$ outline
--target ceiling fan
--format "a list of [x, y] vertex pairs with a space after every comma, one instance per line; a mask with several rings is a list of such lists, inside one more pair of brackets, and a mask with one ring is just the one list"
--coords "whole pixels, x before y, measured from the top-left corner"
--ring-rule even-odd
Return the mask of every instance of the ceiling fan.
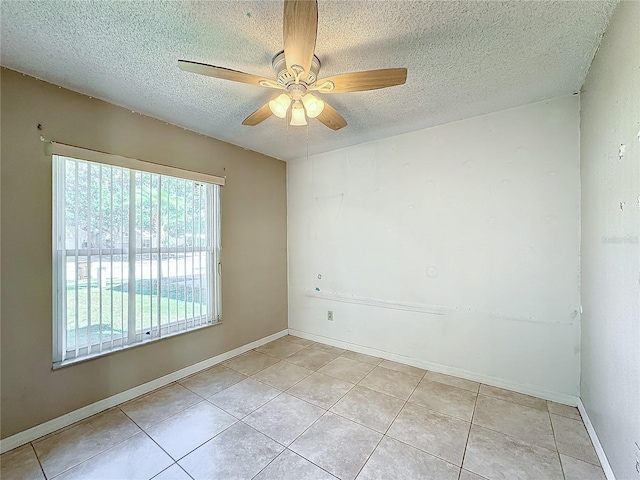
[[265, 87], [283, 91], [280, 95], [258, 109], [243, 121], [243, 125], [254, 126], [260, 123], [273, 114], [284, 119], [291, 106], [291, 126], [307, 125], [306, 117], [315, 118], [331, 129], [338, 130], [346, 126], [347, 122], [335, 109], [311, 93], [331, 94], [372, 90], [405, 84], [407, 73], [407, 68], [394, 68], [373, 70], [341, 74], [318, 80], [321, 63], [314, 53], [316, 44], [318, 16], [317, 0], [284, 0], [283, 32], [284, 50], [274, 56], [272, 63], [276, 81], [262, 78], [251, 74], [216, 66], [183, 60], [178, 61], [179, 68], [185, 71], [233, 81]]

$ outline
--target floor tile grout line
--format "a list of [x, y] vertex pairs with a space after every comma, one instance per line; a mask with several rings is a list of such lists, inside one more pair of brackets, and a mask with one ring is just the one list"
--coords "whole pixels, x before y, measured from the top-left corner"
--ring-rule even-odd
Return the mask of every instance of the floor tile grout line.
[[548, 412], [547, 400], [537, 397], [535, 397], [510, 390], [502, 389], [503, 390], [525, 396], [545, 401], [545, 408], [544, 410], [519, 402], [499, 396], [481, 392], [482, 385], [494, 388], [501, 388], [499, 387], [495, 387], [486, 384], [480, 383], [480, 387], [478, 393], [480, 395], [491, 398], [507, 402], [534, 409], [540, 411], [544, 412]]
[[256, 478], [261, 473], [279, 457], [287, 451], [301, 458], [307, 462], [315, 466], [337, 480], [341, 480], [339, 478], [324, 468], [318, 465], [309, 459], [285, 446], [283, 451], [279, 454], [252, 478], [252, 480]]
[[[289, 393], [288, 389], [282, 392], [286, 394], [304, 402], [312, 406], [325, 410], [325, 412], [330, 410], [322, 406], [320, 406], [309, 401], [303, 398], [301, 398], [291, 393]], [[296, 383], [294, 386], [297, 385]]]
[[[69, 471], [79, 466], [84, 464], [102, 454], [118, 446], [134, 437], [138, 434], [143, 433], [148, 436], [148, 435], [137, 423], [136, 426], [141, 430], [126, 438], [119, 441], [84, 460], [58, 473], [50, 478], [56, 478]], [[45, 478], [50, 479], [46, 475], [45, 473]], [[135, 423], [131, 418], [130, 420], [135, 424]], [[169, 458], [173, 459], [169, 455]]]
[[[595, 451], [595, 447], [592, 440], [590, 436], [587, 431], [587, 439], [589, 444], [593, 450], [596, 456], [597, 464], [589, 460], [582, 458], [578, 458], [574, 456], [563, 453], [561, 454], [564, 455], [569, 456], [575, 459], [591, 465], [594, 465], [602, 468], [602, 463], [601, 465], [600, 460]], [[577, 422], [581, 424], [586, 430], [586, 426], [583, 421], [564, 416], [549, 412], [551, 419], [555, 414], [555, 416]], [[553, 427], [553, 421], [551, 421], [552, 425]]]
[[353, 360], [358, 361], [362, 363], [365, 363], [369, 365], [373, 365], [375, 367], [380, 365], [380, 364], [385, 360], [379, 357], [375, 357], [370, 355], [362, 354], [347, 349], [342, 355], [339, 356], [347, 358], [349, 357], [344, 356], [348, 353], [355, 353], [355, 354], [367, 356], [373, 358], [378, 358], [381, 360], [377, 363], [365, 362], [361, 360], [350, 359]]
[[[119, 409], [119, 406], [128, 402], [123, 402], [123, 403], [110, 407], [104, 410], [100, 411], [80, 420], [76, 421], [69, 425], [67, 425], [56, 430], [43, 435], [27, 443], [33, 443], [35, 451], [35, 444], [69, 430], [83, 423], [91, 420], [112, 410]], [[11, 450], [14, 450], [23, 446], [27, 444], [26, 443], [23, 445], [19, 445]]]
[[[308, 427], [297, 437], [286, 448], [290, 450], [301, 457], [317, 466], [331, 475], [337, 478], [341, 478], [318, 465], [311, 460], [299, 453], [294, 450], [291, 450], [289, 447], [291, 446], [302, 436], [311, 428], [318, 422], [328, 414], [339, 416], [343, 419], [345, 417], [343, 417], [330, 411], [331, 410], [326, 410], [323, 414], [322, 416], [321, 416]], [[364, 427], [374, 432], [379, 434], [381, 432], [378, 432], [368, 427]], [[373, 453], [377, 447], [380, 441], [378, 441], [378, 443], [372, 452]], [[354, 478], [355, 479], [359, 474], [361, 469], [360, 469]], [[363, 465], [364, 466], [368, 460], [370, 456], [369, 454], [369, 456]], [[358, 422], [353, 422], [358, 425], [363, 426], [363, 425], [356, 423]], [[331, 408], [335, 405], [335, 404], [336, 403], [333, 404]], [[348, 421], [352, 421], [350, 420], [345, 418]], [[383, 434], [382, 437], [384, 436]]]
[[[46, 479], [53, 478], [57, 477], [86, 462], [111, 449], [127, 441], [136, 435], [143, 431], [132, 419], [117, 406], [107, 409], [110, 410], [119, 409], [126, 417], [140, 429], [140, 431], [136, 432], [129, 436], [92, 455], [84, 460], [73, 465], [69, 467], [64, 470], [57, 473], [51, 477], [47, 476], [44, 470], [44, 467], [33, 445], [33, 442], [30, 442], [35, 453], [44, 475]], [[104, 411], [90, 417], [89, 418], [95, 417], [107, 411]], [[68, 428], [63, 428], [60, 432], [68, 430]], [[75, 422], [78, 424], [86, 420], [81, 420], [83, 421]]]
[[[400, 400], [407, 401], [411, 396], [415, 390], [419, 385], [423, 379], [419, 379], [416, 385], [407, 399], [406, 399], [392, 395], [388, 393], [379, 391], [367, 386], [361, 383], [365, 380], [365, 379], [375, 371], [375, 367], [374, 369], [370, 371], [367, 375], [356, 384], [357, 385], [382, 394], [395, 398]], [[415, 378], [419, 378], [417, 377], [412, 377]], [[386, 367], [382, 367], [380, 368], [384, 368]], [[399, 372], [397, 373], [401, 373], [403, 372]], [[391, 369], [386, 369], [389, 370]]]
[[[277, 443], [284, 448], [283, 450], [264, 466], [252, 479], [256, 477], [272, 463], [287, 450], [294, 454], [315, 465], [328, 473], [333, 476], [331, 473], [326, 470], [300, 454], [290, 449], [289, 446], [293, 444], [302, 433], [291, 442], [287, 445], [285, 445], [281, 442], [273, 438], [266, 433], [259, 430], [255, 427], [241, 420], [239, 422], [244, 424], [273, 441]], [[325, 411], [321, 416], [308, 427], [305, 431], [309, 428], [318, 420], [324, 416]]]
[[[424, 378], [428, 370], [417, 367], [414, 367], [410, 365], [406, 364], [402, 364], [401, 362], [397, 362], [385, 359], [383, 359], [383, 361], [376, 366], [400, 373], [411, 376], [417, 378], [419, 378], [421, 382]], [[389, 366], [382, 365], [385, 361], [392, 362], [397, 364], [404, 365], [423, 371], [424, 372], [420, 375], [416, 375], [392, 368], [388, 367]]]
[[468, 420], [446, 413], [436, 410], [435, 410], [424, 405], [407, 400], [407, 403], [418, 407], [422, 409], [424, 409], [432, 413], [434, 413], [445, 416], [449, 418], [467, 423], [472, 424], [472, 421]]
[[193, 480], [193, 477], [184, 470], [176, 461], [172, 464], [160, 472], [159, 472], [149, 480], [153, 480], [163, 473], [168, 470], [175, 465], [189, 477], [189, 479]]
[[42, 471], [43, 476], [45, 479], [49, 479], [44, 471], [44, 468], [41, 461], [36, 452], [34, 447], [33, 442], [29, 442], [29, 444], [28, 444], [31, 448], [34, 455], [35, 456], [41, 471]]
[[[266, 344], [262, 346], [252, 350], [253, 351], [275, 358], [279, 360], [283, 360], [283, 359], [296, 354], [310, 347], [306, 346], [300, 346], [303, 348], [301, 348], [295, 352], [285, 356], [286, 357], [281, 357], [281, 356], [263, 351], [260, 351], [259, 348], [263, 348], [270, 344]], [[237, 357], [232, 357], [235, 358]]]
[[[368, 375], [374, 371], [372, 369], [372, 372], [371, 372], [357, 383], [356, 385], [374, 392], [378, 393], [403, 401], [408, 401], [408, 399], [404, 399], [400, 397], [395, 396], [388, 393], [379, 391], [361, 383]], [[414, 386], [414, 392], [415, 390], [420, 383], [419, 381], [415, 388]], [[413, 394], [413, 390], [412, 392], [409, 396], [409, 397]]]
[[361, 423], [356, 420], [349, 418], [337, 412], [331, 410], [327, 410], [327, 412], [331, 413], [344, 419], [363, 427], [368, 429], [376, 433], [383, 435], [385, 435], [385, 433], [368, 426]]
[[[530, 409], [548, 413], [548, 409], [546, 409], [546, 404], [544, 410], [528, 405], [508, 399], [484, 393], [478, 391], [478, 395], [492, 399], [517, 405], [521, 407], [529, 408]], [[532, 398], [538, 398], [537, 396]], [[480, 384], [483, 385], [485, 384]], [[544, 399], [539, 399], [542, 400]]]
[[[415, 378], [420, 378], [419, 382], [423, 380], [425, 373], [426, 375], [426, 369], [425, 372], [420, 376], [411, 374], [397, 370], [382, 365], [383, 362], [379, 363], [381, 364], [376, 365], [376, 367], [383, 368], [387, 370], [409, 376]], [[413, 367], [416, 368], [418, 367]]]
[[[479, 394], [480, 386], [483, 384], [478, 384], [478, 390], [474, 391], [461, 387], [454, 385], [453, 385], [436, 380], [432, 380], [428, 378], [426, 378], [426, 373], [425, 375], [421, 380], [421, 384], [423, 381], [431, 383], [436, 383], [440, 385], [444, 385], [452, 388], [456, 388], [456, 389], [474, 393], [477, 395]], [[457, 378], [461, 378], [459, 377], [454, 377]]]
[[[123, 405], [133, 403], [144, 398], [156, 393], [161, 390], [168, 388], [172, 386], [178, 385], [184, 388], [186, 388], [179, 384], [179, 380], [177, 380], [161, 386], [150, 391], [128, 400], [114, 406], [110, 408], [119, 408]], [[99, 414], [105, 411], [97, 413]], [[80, 421], [87, 420], [85, 419]], [[92, 417], [87, 417], [90, 418]]]
[[422, 378], [421, 378], [413, 389], [412, 391], [404, 401], [404, 403], [392, 421], [383, 434], [384, 435], [386, 435], [393, 424], [397, 419], [400, 414], [404, 409], [412, 395], [413, 395], [420, 384], [422, 380], [426, 374], [426, 370]]
[[[182, 377], [174, 382], [180, 384], [183, 386], [181, 382], [186, 381], [193, 378], [205, 373], [211, 370], [221, 367], [226, 368], [232, 370], [224, 364], [227, 360], [221, 361], [211, 366], [195, 372], [186, 376]], [[232, 357], [232, 359], [238, 357]], [[159, 387], [162, 388], [164, 387]], [[187, 388], [189, 387], [184, 387]]]
[[382, 435], [380, 439], [359, 470], [355, 477], [356, 478], [358, 477], [367, 464], [368, 462], [375, 452], [391, 427], [405, 407], [408, 402], [408, 400], [413, 394], [426, 374], [426, 370], [420, 379], [413, 389], [411, 393], [404, 402], [402, 406], [397, 413], [394, 418], [385, 431]]
[[[329, 413], [329, 410], [325, 410], [325, 412], [317, 419], [313, 422], [296, 437], [294, 439], [287, 447], [288, 448], [291, 446], [302, 436], [319, 421]], [[292, 452], [296, 453], [293, 449]], [[307, 458], [303, 456], [303, 458], [305, 458], [306, 459]], [[303, 455], [298, 454], [301, 456]]]
[[[301, 337], [296, 337], [292, 335], [288, 334], [281, 338], [291, 337], [295, 337], [296, 339], [300, 339], [305, 341], [305, 343], [300, 343], [299, 341], [291, 339], [288, 339], [290, 342], [305, 346], [310, 346], [316, 343], [318, 343], [311, 340], [305, 339]], [[306, 342], [311, 342], [309, 343]]]
[[449, 460], [446, 459], [431, 452], [424, 450], [424, 449], [411, 444], [406, 441], [399, 439], [386, 434], [383, 436], [403, 444], [404, 445], [419, 451], [444, 462], [458, 469], [462, 469], [461, 465], [457, 465]]
[[[236, 372], [237, 373], [241, 374], [248, 378], [250, 378], [254, 375], [261, 372], [274, 365], [279, 362], [276, 362], [276, 363], [269, 365], [254, 372], [250, 374], [245, 373], [230, 366], [226, 364], [224, 364], [225, 367]], [[267, 355], [264, 355], [269, 357], [270, 358], [276, 359], [276, 357], [272, 357]], [[231, 360], [238, 357], [233, 357]], [[245, 380], [247, 379], [242, 379]]]
[[[292, 393], [286, 392], [284, 393], [288, 393], [293, 396], [310, 404], [323, 409], [327, 412], [329, 412], [331, 408], [332, 408], [345, 396], [357, 385], [351, 383], [351, 387], [342, 395], [333, 403], [327, 408], [326, 407], [315, 404], [305, 399], [299, 397]], [[350, 382], [346, 382], [344, 383], [348, 383]], [[314, 372], [317, 373], [319, 372]]]
[[474, 427], [474, 425], [478, 427], [504, 436], [520, 444], [527, 445], [525, 446], [540, 448], [552, 452], [558, 452], [556, 450], [526, 441], [509, 434], [475, 423], [470, 424]]
[[339, 480], [339, 477], [338, 477], [319, 465], [318, 465], [309, 459], [308, 459], [300, 454], [288, 448], [285, 449], [314, 465], [322, 470], [331, 476]]
[[[152, 424], [147, 427], [148, 428], [152, 427], [171, 419], [184, 412], [200, 404], [205, 401], [213, 405], [212, 403], [207, 400], [211, 397], [204, 397], [200, 394], [196, 393], [186, 387], [182, 386], [187, 390], [200, 398], [201, 400], [194, 403], [186, 406], [180, 410], [173, 414], [157, 422]], [[128, 415], [125, 411], [120, 408], [121, 412], [126, 416], [142, 430], [147, 431], [135, 422], [132, 417]], [[129, 402], [124, 402], [122, 405]], [[232, 386], [231, 384], [228, 388]]]
[[[180, 458], [176, 459], [168, 452], [144, 429], [138, 425], [142, 432], [146, 434], [154, 443], [168, 455], [170, 459], [174, 461], [173, 463], [178, 464], [178, 462], [205, 444], [217, 437], [224, 432], [241, 421], [236, 418], [232, 416], [236, 421], [211, 437], [183, 455]], [[151, 426], [152, 427], [159, 424], [158, 423]]]
[[585, 422], [581, 419], [583, 418], [578, 419], [574, 417], [568, 415], [564, 415], [555, 413], [548, 412], [551, 414], [549, 415], [555, 415], [560, 417], [569, 419], [584, 423]]
[[261, 408], [285, 393], [284, 391], [278, 390], [279, 392], [277, 395], [268, 400], [264, 403], [251, 410], [248, 414], [244, 415], [239, 419], [236, 415], [222, 407], [212, 402], [208, 398], [207, 400], [209, 403], [230, 415], [238, 421], [241, 421]]
[[[312, 372], [307, 375], [293, 384], [281, 391], [285, 393], [291, 388], [299, 383], [303, 381], [315, 373], [316, 373], [316, 371], [309, 369], [304, 369], [309, 370]], [[255, 380], [277, 389], [280, 390], [280, 388], [273, 385], [270, 385], [256, 378]], [[296, 365], [289, 362], [286, 362], [292, 365]], [[262, 372], [263, 370], [261, 372], [257, 372], [255, 375]], [[271, 366], [274, 366], [278, 364], [275, 364]], [[250, 377], [248, 378], [254, 378], [252, 377], [254, 376]], [[270, 368], [272, 367], [268, 367], [266, 368]], [[301, 367], [299, 368], [303, 368], [305, 367]]]
[[[263, 432], [256, 427], [244, 421], [244, 419], [240, 420], [236, 423], [242, 423], [247, 426], [258, 432], [271, 440], [277, 443], [285, 449], [287, 449], [289, 445], [290, 445], [294, 442], [292, 442], [287, 445], [269, 435], [268, 433], [264, 432]], [[245, 417], [246, 418], [249, 416]]]
[[[206, 443], [208, 443], [215, 438], [216, 438], [221, 435], [232, 427], [242, 422], [243, 424], [242, 420], [238, 420], [238, 419], [234, 417], [236, 421], [234, 422], [230, 425], [221, 430], [213, 436], [214, 437], [209, 438], [186, 453], [176, 460], [157, 442], [146, 432], [148, 437], [157, 445], [168, 455], [170, 459], [175, 461], [173, 462], [177, 464], [181, 469], [182, 467], [183, 466], [177, 463], [183, 460], [205, 444]], [[190, 473], [189, 476], [191, 477]], [[187, 474], [189, 473], [188, 471]]]
[[[194, 394], [200, 398], [200, 400], [189, 404], [172, 414], [166, 417], [147, 426], [146, 429], [157, 425], [176, 416], [177, 415], [199, 404], [203, 401], [207, 401], [208, 399], [194, 393]], [[121, 412], [142, 430], [145, 431], [145, 428], [139, 425], [139, 423], [135, 421], [131, 415], [127, 414], [128, 413], [118, 406]], [[190, 389], [189, 392], [193, 393]]]
[[547, 408], [547, 410], [550, 415], [554, 415], [572, 419], [578, 421], [585, 423], [577, 407], [575, 407], [563, 404], [558, 404], [560, 405], [569, 407], [575, 409], [577, 414], [578, 418], [575, 418], [575, 415], [566, 414], [553, 412], [549, 409], [549, 404], [552, 403], [559, 403], [548, 400], [546, 400]]
[[280, 452], [272, 459], [261, 469], [253, 476], [251, 478], [252, 480], [256, 478], [258, 476], [266, 469], [275, 461], [287, 450], [286, 446], [281, 452]]
[[193, 390], [187, 386], [182, 384], [181, 382], [197, 376], [215, 368], [221, 366], [233, 372], [244, 376], [246, 378], [243, 378], [234, 383], [224, 387], [221, 391], [239, 383], [247, 378], [251, 378], [251, 376], [244, 375], [237, 371], [225, 366], [221, 362], [212, 367], [201, 371], [197, 373], [184, 378], [177, 381], [179, 385], [204, 399], [207, 399], [219, 392], [215, 392], [215, 393], [207, 397], [205, 397], [201, 394]]
[[474, 401], [474, 406], [469, 427], [469, 430], [465, 444], [461, 461], [460, 470], [458, 480], [460, 480], [462, 475], [462, 470], [470, 437], [472, 427], [474, 426], [473, 420], [475, 416], [479, 393], [480, 388], [479, 388]]
[[[342, 381], [356, 385], [373, 370], [373, 368], [357, 381], [354, 383], [353, 381], [347, 380], [343, 378], [338, 377], [333, 374], [327, 373], [320, 371], [323, 367], [317, 372], [323, 374]], [[362, 362], [357, 362], [362, 364], [371, 366], [370, 364], [366, 364]], [[325, 367], [329, 365], [328, 363]]]
[[193, 476], [186, 471], [181, 465], [176, 462], [175, 465], [177, 465], [181, 470], [182, 471], [187, 475], [190, 479], [195, 480]]
[[559, 464], [560, 464], [562, 474], [564, 479], [566, 480], [566, 475], [564, 471], [564, 466], [561, 459], [560, 454], [558, 447], [558, 443], [553, 425], [551, 414], [548, 409], [548, 402], [547, 404], [547, 413], [552, 432], [553, 437], [554, 439], [554, 443], [556, 447], [556, 452]]
[[199, 396], [204, 400], [207, 400], [218, 393], [231, 387], [234, 386], [243, 381], [247, 378], [251, 378], [252, 377], [247, 377], [237, 382], [232, 384], [225, 387], [219, 391], [214, 393], [213, 394], [206, 397], [183, 385], [182, 386], [187, 389], [191, 392]]
[[384, 438], [385, 438], [385, 434], [382, 434], [380, 438], [371, 452], [367, 457], [365, 461], [356, 474], [354, 478], [355, 480], [360, 475], [363, 469], [364, 469], [368, 462], [375, 452]]
[[[173, 464], [177, 464], [177, 460], [174, 459], [168, 452], [145, 431], [143, 430], [144, 434], [159, 448], [171, 459], [173, 463], [167, 467], [167, 469], [171, 467]], [[161, 473], [162, 472], [158, 472], [154, 477]]]
[[[311, 370], [317, 371], [321, 368], [322, 368], [336, 359], [340, 357], [340, 355], [337, 356], [333, 358], [316, 369], [306, 366], [293, 362], [289, 359], [292, 355], [281, 359], [281, 360], [294, 365]], [[329, 353], [324, 351], [323, 351], [323, 353]]]
[[272, 463], [277, 458], [285, 451], [290, 450], [293, 454], [297, 455], [333, 476], [332, 474], [309, 459], [289, 448], [290, 446], [314, 424], [324, 416], [329, 411], [325, 411], [324, 413], [291, 442], [287, 446], [277, 440], [262, 432], [255, 427], [246, 423], [241, 420], [238, 422], [242, 423], [250, 428], [263, 435], [282, 446], [283, 450], [273, 459], [262, 469], [256, 474], [253, 478], [258, 475]]
[[460, 478], [461, 476], [463, 471], [469, 472], [470, 473], [476, 476], [482, 480], [493, 480], [489, 478], [467, 469], [461, 468], [460, 471]]
[[577, 456], [567, 454], [565, 453], [561, 453], [562, 456], [569, 457], [575, 460], [577, 460], [583, 463], [603, 469], [602, 465], [600, 463], [596, 464], [584, 459], [576, 457]]

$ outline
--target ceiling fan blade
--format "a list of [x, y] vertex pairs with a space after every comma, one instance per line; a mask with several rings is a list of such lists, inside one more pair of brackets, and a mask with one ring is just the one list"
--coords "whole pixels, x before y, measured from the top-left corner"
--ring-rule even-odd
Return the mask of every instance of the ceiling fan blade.
[[250, 126], [254, 126], [260, 123], [265, 120], [272, 115], [272, 113], [268, 103], [267, 103], [246, 118], [242, 123], [243, 125]]
[[234, 70], [201, 63], [182, 60], [178, 60], [178, 65], [181, 70], [226, 80], [261, 86], [261, 82], [268, 81], [260, 77]]
[[293, 73], [292, 66], [297, 65], [304, 69], [304, 73], [309, 73], [315, 49], [317, 34], [318, 15], [317, 0], [285, 0], [284, 4], [283, 27], [284, 52], [287, 69]]
[[316, 118], [326, 126], [334, 130], [338, 130], [346, 126], [347, 124], [346, 120], [332, 107], [327, 103], [325, 101], [324, 108], [320, 114]]
[[[349, 73], [337, 75], [316, 81], [317, 89], [322, 93], [342, 93], [372, 90], [401, 85], [406, 82], [407, 72], [407, 68], [391, 68]], [[334, 83], [334, 88], [330, 89], [323, 88], [328, 81]]]

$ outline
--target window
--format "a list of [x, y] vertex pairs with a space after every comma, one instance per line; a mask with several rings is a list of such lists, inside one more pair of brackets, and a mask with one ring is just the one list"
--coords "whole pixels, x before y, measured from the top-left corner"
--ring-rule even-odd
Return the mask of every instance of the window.
[[210, 176], [217, 184], [201, 181], [205, 175], [55, 144], [53, 149], [64, 153], [53, 155], [54, 201], [53, 227], [54, 313], [54, 365], [104, 353], [220, 322], [220, 186], [225, 179]]

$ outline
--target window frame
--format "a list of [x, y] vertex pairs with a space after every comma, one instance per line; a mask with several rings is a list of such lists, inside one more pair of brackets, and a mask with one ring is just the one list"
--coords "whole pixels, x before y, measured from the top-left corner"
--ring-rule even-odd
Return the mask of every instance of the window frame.
[[[52, 158], [52, 191], [53, 195], [52, 214], [53, 313], [52, 317], [53, 329], [53, 365], [54, 369], [139, 346], [165, 338], [190, 332], [222, 323], [221, 253], [221, 188], [225, 183], [226, 178], [86, 149], [54, 142], [45, 145], [47, 155]], [[207, 302], [207, 312], [199, 316], [192, 314], [190, 318], [177, 319], [164, 325], [160, 322], [155, 325], [151, 322], [149, 338], [145, 336], [145, 324], [138, 332], [136, 305], [129, 304], [127, 318], [127, 334], [118, 338], [104, 339], [100, 337], [96, 343], [89, 338], [86, 345], [74, 348], [76, 354], [70, 357], [65, 344], [68, 318], [66, 299], [66, 274], [67, 264], [66, 231], [63, 227], [66, 209], [65, 186], [66, 177], [65, 168], [66, 159], [128, 169], [130, 176], [130, 194], [135, 193], [135, 175], [139, 173], [157, 175], [213, 185], [205, 188], [207, 242], [196, 251], [194, 242], [190, 253], [205, 254], [208, 276], [207, 295], [211, 300]], [[129, 288], [134, 283], [134, 293], [129, 289], [127, 298], [135, 297], [135, 281], [144, 279], [144, 275], [133, 277], [137, 256], [157, 254], [160, 262], [163, 249], [158, 241], [157, 247], [136, 245], [136, 235], [131, 235], [131, 230], [135, 231], [135, 219], [129, 218], [127, 256], [133, 255], [134, 261], [129, 262]], [[80, 251], [92, 256], [93, 247], [88, 244], [86, 249], [75, 249], [74, 255], [81, 258]], [[113, 256], [113, 249], [107, 249], [104, 253], [100, 245], [98, 255]], [[180, 323], [184, 324], [184, 329], [170, 331]], [[124, 255], [125, 246], [121, 245], [119, 254]], [[196, 319], [200, 320], [201, 324], [195, 325]], [[185, 231], [185, 253], [187, 248]], [[187, 327], [189, 321], [193, 323], [191, 327]]]

